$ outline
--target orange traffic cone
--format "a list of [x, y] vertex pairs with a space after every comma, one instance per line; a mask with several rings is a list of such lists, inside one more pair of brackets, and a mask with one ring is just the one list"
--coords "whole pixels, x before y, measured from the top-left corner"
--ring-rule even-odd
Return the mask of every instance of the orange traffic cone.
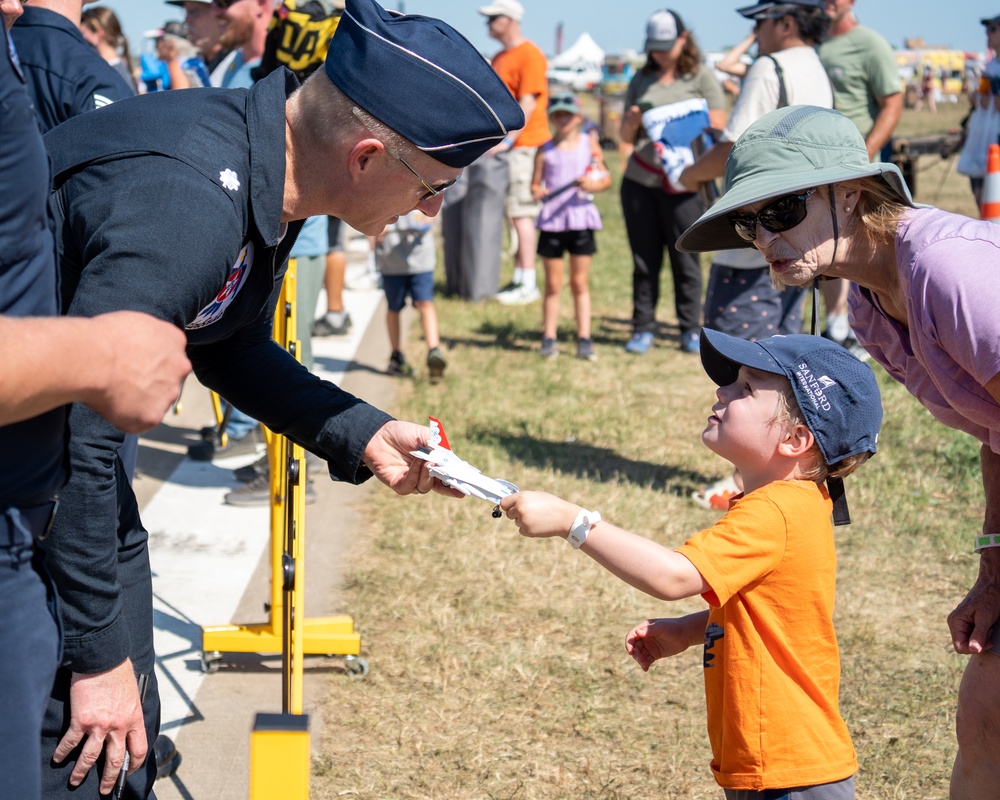
[[988, 151], [987, 170], [983, 186], [981, 215], [982, 219], [1000, 225], [1000, 144], [991, 144]]

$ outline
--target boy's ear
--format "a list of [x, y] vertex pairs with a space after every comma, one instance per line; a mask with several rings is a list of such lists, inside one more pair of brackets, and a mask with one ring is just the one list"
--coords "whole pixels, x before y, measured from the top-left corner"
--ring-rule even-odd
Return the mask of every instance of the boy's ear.
[[784, 439], [778, 446], [779, 453], [787, 457], [796, 458], [806, 455], [813, 447], [815, 443], [814, 435], [807, 425], [799, 423], [788, 430]]

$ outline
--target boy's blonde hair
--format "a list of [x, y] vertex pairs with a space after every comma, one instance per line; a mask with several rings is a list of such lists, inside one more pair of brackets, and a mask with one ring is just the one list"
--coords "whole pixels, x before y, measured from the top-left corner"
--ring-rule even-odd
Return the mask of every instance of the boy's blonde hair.
[[[830, 466], [825, 461], [818, 443], [814, 441], [813, 446], [809, 452], [812, 457], [812, 464], [802, 468], [801, 478], [821, 484], [830, 477], [842, 478], [850, 474], [868, 460], [873, 453], [866, 451], [849, 456]], [[773, 425], [779, 425], [789, 431], [797, 425], [808, 425], [794, 396], [791, 383], [787, 378], [781, 378], [778, 408], [771, 421]]]

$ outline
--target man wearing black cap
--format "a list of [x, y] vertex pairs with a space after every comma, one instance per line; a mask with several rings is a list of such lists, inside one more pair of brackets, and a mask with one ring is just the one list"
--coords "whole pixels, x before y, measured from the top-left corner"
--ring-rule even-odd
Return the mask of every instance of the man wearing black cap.
[[[349, 0], [325, 63], [299, 90], [289, 72], [276, 71], [248, 90], [155, 93], [112, 105], [99, 114], [83, 115], [49, 133], [46, 143], [52, 158], [64, 311], [81, 317], [123, 307], [147, 311], [187, 331], [190, 358], [199, 380], [256, 418], [327, 461], [333, 478], [358, 484], [374, 475], [400, 495], [433, 490], [453, 496], [409, 453], [429, 437], [427, 428], [396, 420], [313, 375], [271, 340], [271, 322], [289, 251], [306, 216], [331, 213], [370, 236], [416, 207], [432, 217], [439, 211], [442, 193], [468, 164], [523, 125], [523, 114], [501, 81], [468, 41], [442, 22], [424, 17], [390, 15], [372, 0]], [[156, 735], [159, 702], [153, 670], [151, 592], [146, 538], [132, 493], [113, 455], [123, 434], [76, 405], [71, 412], [71, 478], [61, 497], [61, 514], [45, 544], [46, 560], [65, 599], [66, 654], [49, 707], [43, 744], [44, 797], [95, 798], [110, 791], [127, 748], [138, 766]], [[125, 797], [146, 798], [156, 769], [149, 763], [128, 778]], [[150, 675], [145, 702], [140, 705], [135, 674]]]
[[[764, 2], [736, 11], [755, 22], [759, 57], [748, 71], [728, 123], [716, 144], [681, 174], [681, 182], [693, 189], [701, 183], [723, 176], [727, 157], [740, 134], [756, 120], [777, 108], [795, 104], [805, 104], [831, 108], [834, 101], [831, 86], [814, 47], [824, 37], [829, 23], [821, 0], [798, 0], [789, 3]], [[759, 252], [752, 249], [719, 250], [714, 253], [704, 307], [704, 325], [753, 342], [777, 334], [799, 333], [801, 329], [804, 288], [789, 287], [779, 291], [772, 286], [767, 262]], [[725, 476], [691, 495], [698, 505], [712, 507], [726, 503], [728, 495], [741, 489], [740, 475]]]

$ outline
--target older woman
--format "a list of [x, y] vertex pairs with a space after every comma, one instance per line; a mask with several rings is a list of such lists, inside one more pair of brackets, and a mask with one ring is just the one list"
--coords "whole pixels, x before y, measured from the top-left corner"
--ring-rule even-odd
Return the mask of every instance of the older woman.
[[767, 259], [774, 281], [801, 286], [821, 277], [842, 277], [854, 282], [850, 298], [851, 322], [860, 343], [941, 422], [979, 438], [986, 508], [983, 534], [973, 536], [973, 547], [981, 556], [979, 576], [973, 588], [948, 619], [956, 652], [972, 655], [959, 690], [958, 753], [952, 777], [952, 798], [995, 798], [1000, 784], [1000, 726], [1000, 625], [993, 626], [1000, 615], [1000, 235], [1000, 227], [928, 207], [916, 207], [895, 165], [869, 162], [864, 140], [850, 121], [837, 112], [809, 106], [791, 106], [763, 116], [738, 139], [726, 164], [726, 195], [681, 236], [677, 246], [693, 252], [743, 246], [758, 248]]

